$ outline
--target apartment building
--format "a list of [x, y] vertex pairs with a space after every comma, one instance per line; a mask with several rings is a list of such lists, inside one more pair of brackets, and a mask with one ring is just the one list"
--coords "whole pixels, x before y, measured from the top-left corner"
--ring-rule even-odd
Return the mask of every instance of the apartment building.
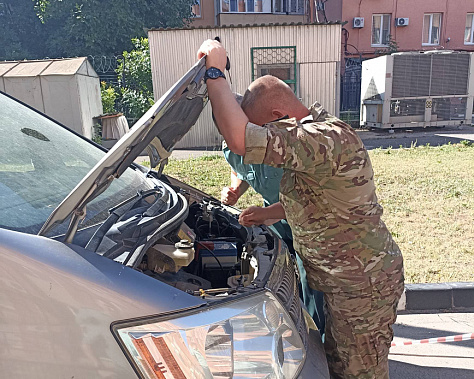
[[368, 58], [378, 55], [382, 52], [389, 51], [395, 48], [399, 51], [428, 50], [461, 50], [474, 51], [474, 0], [327, 0], [318, 2], [317, 13], [331, 21], [339, 20], [344, 23], [342, 40], [343, 57]]
[[280, 23], [305, 23], [309, 21], [308, 17], [311, 1], [305, 0], [196, 0], [192, 8], [194, 15], [191, 25], [192, 27], [207, 26], [220, 26], [235, 25]]
[[315, 0], [308, 14], [309, 20], [342, 21], [341, 58], [341, 117], [357, 125], [359, 119], [361, 90], [362, 61], [371, 58], [396, 52], [441, 50], [474, 51], [474, 0], [319, 0]]

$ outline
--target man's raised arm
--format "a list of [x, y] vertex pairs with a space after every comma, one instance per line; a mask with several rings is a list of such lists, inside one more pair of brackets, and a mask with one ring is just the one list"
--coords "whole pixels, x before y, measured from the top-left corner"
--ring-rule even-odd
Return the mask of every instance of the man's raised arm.
[[[206, 83], [211, 104], [214, 116], [220, 132], [223, 136], [230, 150], [238, 155], [245, 156], [245, 129], [249, 120], [237, 102], [228, 84], [224, 78], [221, 77], [216, 79], [208, 79]], [[206, 55], [206, 68], [214, 67], [224, 72], [226, 67], [227, 57], [226, 51], [220, 43], [214, 40], [206, 40], [201, 46], [198, 52], [198, 60]]]

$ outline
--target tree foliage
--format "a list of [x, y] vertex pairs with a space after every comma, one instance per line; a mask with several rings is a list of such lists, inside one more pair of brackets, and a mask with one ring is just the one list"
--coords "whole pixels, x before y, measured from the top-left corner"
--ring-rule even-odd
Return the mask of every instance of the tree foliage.
[[0, 0], [0, 60], [12, 60], [28, 58], [36, 58], [42, 55], [40, 32], [42, 28], [41, 22], [37, 15], [32, 0]]
[[124, 113], [129, 120], [136, 120], [142, 116], [154, 103], [150, 57], [148, 39], [144, 38], [132, 39], [133, 50], [123, 52], [116, 71], [118, 76], [119, 85], [107, 84], [103, 82], [101, 88], [102, 103], [104, 109], [104, 113], [109, 113], [120, 112]]
[[148, 39], [143, 38], [131, 40], [135, 48], [129, 52], [123, 51], [123, 59], [119, 59], [119, 65], [117, 69], [118, 79], [121, 85], [120, 92], [120, 100], [121, 106], [128, 118], [137, 119], [147, 111], [154, 102], [152, 80], [151, 65]]
[[150, 28], [169, 27], [178, 27], [190, 22], [192, 0], [33, 0], [0, 0], [0, 59], [35, 59], [49, 57], [64, 57], [94, 55], [113, 55], [132, 48], [131, 39], [146, 36], [146, 30]]

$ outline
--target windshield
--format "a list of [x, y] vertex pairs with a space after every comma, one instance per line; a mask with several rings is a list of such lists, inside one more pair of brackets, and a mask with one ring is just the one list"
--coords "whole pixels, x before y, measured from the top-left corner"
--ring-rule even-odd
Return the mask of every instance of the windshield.
[[[102, 150], [38, 113], [0, 93], [0, 227], [13, 230], [36, 234], [52, 212], [69, 193], [105, 154]], [[113, 181], [108, 190], [98, 197], [87, 206], [87, 216], [78, 228], [82, 228], [104, 220], [108, 214], [108, 209], [122, 201], [136, 194], [138, 189], [148, 189], [152, 187], [144, 178], [143, 174], [132, 169], [127, 169], [119, 179]], [[67, 220], [52, 231], [51, 235], [63, 234], [67, 228]]]

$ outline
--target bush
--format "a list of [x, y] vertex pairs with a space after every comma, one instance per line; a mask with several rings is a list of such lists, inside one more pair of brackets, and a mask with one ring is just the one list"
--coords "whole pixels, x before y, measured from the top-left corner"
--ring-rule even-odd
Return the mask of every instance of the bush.
[[123, 58], [118, 59], [118, 66], [116, 70], [118, 81], [118, 85], [102, 82], [101, 85], [101, 95], [104, 114], [122, 112], [128, 120], [133, 122], [141, 117], [154, 103], [149, 46], [147, 38], [131, 39], [135, 48], [129, 52], [123, 51]]
[[115, 105], [117, 98], [117, 94], [115, 89], [112, 85], [108, 84], [105, 82], [101, 82], [101, 97], [103, 109], [103, 113], [106, 114], [117, 113], [117, 110], [115, 109]]
[[119, 65], [116, 71], [121, 88], [119, 102], [123, 112], [128, 119], [139, 119], [154, 103], [149, 45], [147, 38], [131, 39], [134, 46], [133, 50], [129, 52], [123, 51], [123, 58], [119, 60]]

